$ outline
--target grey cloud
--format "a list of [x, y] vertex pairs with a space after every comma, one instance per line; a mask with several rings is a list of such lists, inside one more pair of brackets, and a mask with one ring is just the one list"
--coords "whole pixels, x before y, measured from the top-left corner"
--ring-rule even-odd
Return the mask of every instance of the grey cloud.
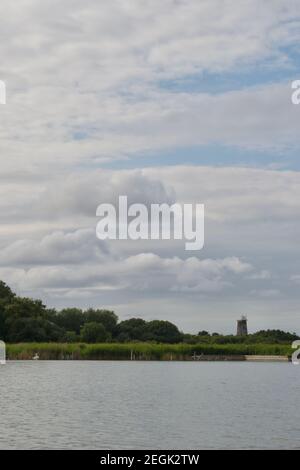
[[163, 90], [160, 85], [162, 79], [179, 80], [204, 71], [220, 73], [264, 60], [289, 68], [295, 74], [283, 49], [299, 44], [297, 29], [299, 14], [297, 2], [245, 0], [238, 6], [233, 0], [197, 1], [192, 0], [184, 1], [170, 0], [163, 2], [138, 0], [101, 2], [95, 0], [66, 2], [27, 0], [17, 12], [9, 1], [4, 0], [0, 6], [1, 30], [5, 40], [1, 41], [0, 48], [4, 77], [8, 83], [8, 105], [0, 110], [3, 115], [0, 133], [2, 154], [7, 156], [2, 163], [2, 172], [12, 173], [16, 170], [52, 174], [82, 165], [118, 160], [150, 150], [158, 150], [187, 145], [199, 145], [214, 142], [251, 148], [272, 148], [299, 147], [297, 110], [291, 106], [289, 83], [268, 86], [218, 95], [202, 93], [171, 93]]
[[109, 255], [108, 250], [104, 242], [98, 241], [95, 244], [95, 231], [91, 229], [82, 229], [74, 232], [67, 232], [57, 231], [44, 236], [41, 240], [27, 239], [20, 239], [5, 247], [0, 254], [0, 262], [2, 266], [23, 265], [50, 265], [75, 264], [91, 260], [95, 262], [99, 262]]
[[95, 220], [96, 210], [99, 204], [104, 203], [118, 204], [119, 195], [127, 195], [129, 204], [138, 202], [148, 206], [152, 203], [172, 203], [176, 198], [174, 190], [171, 186], [167, 186], [161, 179], [148, 176], [140, 170], [128, 171], [92, 170], [84, 172], [74, 172], [66, 177], [62, 176], [41, 181], [35, 184], [31, 181], [22, 183], [9, 182], [2, 185], [0, 191], [3, 195], [1, 202], [2, 221], [19, 223], [21, 221], [47, 221], [52, 222], [61, 219], [79, 224], [86, 223], [85, 217], [90, 224]]
[[[32, 290], [39, 288], [49, 289], [58, 288], [97, 288], [101, 290], [117, 290], [142, 291], [150, 293], [169, 291], [182, 291], [209, 292], [221, 290], [231, 284], [226, 282], [226, 278], [229, 274], [241, 276], [245, 273], [252, 270], [252, 266], [235, 258], [227, 258], [220, 260], [189, 258], [185, 260], [177, 258], [168, 259], [149, 253], [142, 253], [128, 258], [115, 260], [111, 259], [101, 260], [99, 258], [85, 263], [80, 260], [80, 264], [73, 266], [50, 265], [46, 266], [32, 267], [28, 269], [16, 268], [0, 268], [0, 275], [4, 275], [21, 289]], [[75, 254], [72, 261], [76, 261]]]

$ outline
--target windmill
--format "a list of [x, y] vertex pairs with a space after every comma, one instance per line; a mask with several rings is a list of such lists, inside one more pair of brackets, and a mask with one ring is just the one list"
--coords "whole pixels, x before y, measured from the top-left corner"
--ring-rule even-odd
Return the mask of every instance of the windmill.
[[244, 336], [248, 335], [247, 318], [247, 317], [243, 315], [240, 320], [237, 320], [237, 336]]

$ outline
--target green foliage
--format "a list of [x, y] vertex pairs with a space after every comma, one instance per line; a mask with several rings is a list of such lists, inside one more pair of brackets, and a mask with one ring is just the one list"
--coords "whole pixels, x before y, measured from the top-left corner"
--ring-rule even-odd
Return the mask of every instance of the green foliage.
[[120, 342], [126, 342], [134, 340], [137, 341], [153, 341], [165, 343], [176, 343], [181, 342], [183, 338], [183, 334], [178, 330], [177, 326], [167, 321], [156, 320], [148, 322], [140, 318], [133, 318], [123, 321], [117, 325], [116, 336]]
[[146, 338], [149, 340], [154, 340], [158, 342], [167, 343], [176, 343], [181, 342], [183, 338], [183, 334], [178, 330], [177, 326], [167, 321], [154, 320], [148, 323], [146, 327]]
[[[113, 311], [101, 309], [90, 309], [86, 311], [76, 308], [66, 308], [58, 312], [54, 309], [49, 309], [39, 300], [17, 297], [4, 282], [0, 281], [0, 339], [10, 343], [41, 342], [39, 343], [59, 342], [69, 343], [72, 347], [80, 349], [80, 355], [83, 355], [84, 345], [77, 346], [79, 340], [89, 343], [102, 343], [112, 341], [122, 343], [119, 348], [106, 346], [102, 354], [127, 356], [129, 347], [134, 349], [142, 358], [144, 353], [148, 358], [160, 357], [166, 354], [183, 355], [190, 354], [192, 350], [198, 352], [203, 350], [203, 354], [248, 354], [247, 350], [251, 354], [273, 354], [268, 351], [268, 344], [271, 352], [277, 344], [278, 350], [289, 348], [291, 343], [300, 338], [294, 333], [289, 333], [279, 330], [264, 330], [244, 336], [221, 335], [217, 333], [210, 334], [204, 330], [199, 332], [198, 335], [184, 334], [178, 330], [177, 326], [167, 321], [154, 320], [148, 322], [140, 318], [133, 318], [118, 323], [118, 317]], [[93, 351], [97, 354], [104, 349], [98, 346], [94, 349], [90, 347], [87, 351]], [[171, 352], [171, 345], [174, 345]]]
[[297, 333], [290, 333], [279, 330], [263, 330], [251, 335], [250, 334], [248, 340], [249, 342], [266, 343], [290, 343], [300, 338], [295, 334]]
[[93, 322], [88, 322], [90, 323], [85, 323], [81, 330], [81, 340], [86, 343], [97, 343], [106, 341], [108, 338], [108, 333], [105, 328], [101, 323]]
[[6, 308], [10, 303], [14, 299], [15, 295], [7, 285], [2, 281], [0, 281], [0, 339], [5, 340], [6, 340], [8, 328], [6, 322]]
[[196, 343], [221, 344], [260, 344], [289, 344], [300, 338], [294, 333], [289, 333], [279, 330], [264, 330], [256, 333], [245, 336], [241, 336], [227, 335], [226, 336], [214, 333], [211, 336], [206, 334], [203, 335], [204, 332], [200, 332], [198, 336], [192, 335], [184, 335], [183, 341], [190, 344]]
[[5, 306], [4, 311], [5, 340], [11, 342], [34, 341], [59, 341], [62, 339], [64, 331], [48, 319], [51, 315], [41, 301], [25, 298], [13, 297], [11, 301]]
[[77, 308], [67, 308], [60, 311], [55, 320], [55, 321], [58, 325], [59, 326], [67, 331], [75, 331], [75, 333], [79, 335], [81, 327], [84, 325], [84, 315], [82, 310]]
[[117, 316], [113, 311], [96, 309], [91, 309], [90, 307], [85, 313], [85, 322], [92, 323], [90, 322], [100, 323], [103, 325], [107, 332], [114, 334], [116, 331], [118, 321], [118, 317]]
[[26, 341], [30, 342], [33, 341], [39, 342], [50, 341], [54, 342], [62, 340], [64, 334], [63, 330], [56, 325], [48, 321], [41, 318], [19, 318], [11, 323], [8, 336], [8, 341], [13, 343], [16, 342], [16, 343]]
[[6, 304], [10, 302], [15, 296], [15, 295], [9, 287], [2, 281], [0, 281], [0, 303], [4, 303]]
[[7, 316], [8, 321], [11, 321], [22, 318], [45, 318], [47, 314], [47, 310], [45, 306], [40, 300], [36, 300], [25, 298], [15, 297], [10, 303], [5, 306], [5, 309]]
[[127, 343], [125, 344], [119, 343], [85, 344], [79, 343], [72, 344], [52, 343], [29, 343], [9, 344], [7, 347], [7, 354], [9, 359], [31, 359], [35, 353], [39, 353], [40, 359], [56, 360], [54, 359], [107, 360], [130, 360], [132, 353], [136, 360], [191, 360], [194, 354], [200, 355], [227, 356], [260, 355], [281, 355], [286, 356], [292, 353], [290, 346], [286, 345], [272, 345], [256, 344], [248, 345], [242, 344], [212, 345], [204, 344], [190, 345], [182, 343], [178, 344], [156, 344], [143, 342], [141, 343]]
[[127, 342], [133, 340], [137, 340], [141, 341], [145, 340], [146, 336], [146, 328], [147, 324], [145, 320], [138, 318], [131, 318], [131, 319], [123, 321], [118, 325], [117, 329], [117, 333], [119, 341], [123, 342]]
[[67, 331], [64, 335], [64, 336], [63, 340], [67, 343], [74, 343], [78, 342], [80, 338], [79, 335], [75, 334], [77, 333], [73, 331]]

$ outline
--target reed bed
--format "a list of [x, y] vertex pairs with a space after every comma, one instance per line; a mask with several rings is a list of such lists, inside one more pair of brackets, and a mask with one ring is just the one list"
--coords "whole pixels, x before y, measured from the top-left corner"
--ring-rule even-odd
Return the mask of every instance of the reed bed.
[[239, 356], [246, 355], [280, 355], [284, 356], [291, 355], [292, 351], [290, 345], [250, 344], [233, 344], [219, 345], [201, 344], [191, 345], [182, 343], [178, 344], [127, 343], [107, 343], [95, 344], [73, 343], [20, 343], [20, 344], [7, 344], [7, 357], [11, 360], [25, 360], [32, 359], [35, 354], [38, 354], [41, 360], [147, 360], [191, 360], [193, 355]]

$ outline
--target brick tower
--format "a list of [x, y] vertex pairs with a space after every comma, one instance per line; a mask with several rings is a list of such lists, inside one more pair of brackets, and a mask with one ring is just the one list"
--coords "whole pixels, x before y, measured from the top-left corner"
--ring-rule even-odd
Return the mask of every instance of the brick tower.
[[246, 316], [242, 316], [240, 320], [237, 321], [237, 336], [244, 336], [248, 335], [247, 320]]

